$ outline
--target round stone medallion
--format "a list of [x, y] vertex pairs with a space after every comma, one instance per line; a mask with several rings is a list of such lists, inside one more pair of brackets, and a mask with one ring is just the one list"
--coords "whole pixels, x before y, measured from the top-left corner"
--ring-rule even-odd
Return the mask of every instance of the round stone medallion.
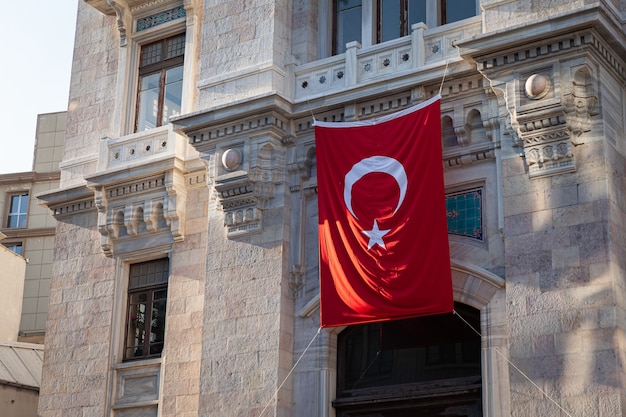
[[539, 99], [545, 96], [548, 92], [550, 88], [550, 83], [549, 79], [545, 75], [539, 74], [533, 74], [526, 80], [525, 87], [525, 91], [527, 96], [532, 99]]
[[229, 171], [232, 171], [236, 169], [241, 165], [242, 159], [242, 155], [240, 149], [228, 149], [223, 153], [222, 158], [222, 163], [225, 169]]

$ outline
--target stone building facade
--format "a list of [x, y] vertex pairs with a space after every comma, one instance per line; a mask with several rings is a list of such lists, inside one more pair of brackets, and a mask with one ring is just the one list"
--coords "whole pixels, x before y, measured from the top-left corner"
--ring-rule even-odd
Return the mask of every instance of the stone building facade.
[[[43, 416], [515, 416], [578, 415], [603, 417], [626, 415], [625, 330], [626, 116], [626, 3], [618, 0], [556, 0], [536, 2], [501, 0], [350, 1], [316, 0], [210, 1], [192, 0], [87, 0], [79, 2], [74, 60], [60, 187], [38, 196], [57, 221], [39, 413]], [[316, 163], [312, 119], [331, 121], [363, 120], [389, 114], [439, 94], [452, 280], [458, 310], [480, 335], [444, 344], [439, 338], [466, 326], [458, 320], [442, 329], [416, 334], [388, 331], [400, 336], [395, 347], [378, 346], [378, 326], [319, 329]]]

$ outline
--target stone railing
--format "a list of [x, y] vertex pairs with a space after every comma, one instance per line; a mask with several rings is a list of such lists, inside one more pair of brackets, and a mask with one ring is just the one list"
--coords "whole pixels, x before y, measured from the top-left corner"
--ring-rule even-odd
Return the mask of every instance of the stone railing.
[[348, 43], [346, 53], [297, 66], [294, 70], [295, 88], [295, 102], [305, 101], [323, 95], [348, 89], [371, 82], [398, 77], [427, 66], [434, 65], [456, 58], [460, 59], [454, 42], [480, 34], [482, 30], [481, 17], [477, 17], [431, 29], [427, 29], [423, 22], [413, 25], [411, 35], [363, 49], [358, 42]]
[[185, 146], [186, 140], [181, 136], [174, 133], [170, 130], [169, 125], [164, 127], [149, 130], [118, 138], [103, 138], [100, 144], [100, 150], [98, 166], [98, 172], [120, 169], [130, 166], [144, 164], [158, 160], [176, 157], [184, 159]]

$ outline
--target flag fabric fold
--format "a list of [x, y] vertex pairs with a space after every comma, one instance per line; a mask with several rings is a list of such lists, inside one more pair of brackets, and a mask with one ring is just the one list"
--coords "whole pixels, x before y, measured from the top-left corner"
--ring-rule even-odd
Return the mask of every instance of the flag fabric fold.
[[451, 312], [453, 304], [442, 163], [440, 111], [440, 97], [437, 96], [421, 104], [383, 118], [365, 121], [341, 123], [315, 122], [319, 218], [321, 327], [329, 327], [374, 322]]

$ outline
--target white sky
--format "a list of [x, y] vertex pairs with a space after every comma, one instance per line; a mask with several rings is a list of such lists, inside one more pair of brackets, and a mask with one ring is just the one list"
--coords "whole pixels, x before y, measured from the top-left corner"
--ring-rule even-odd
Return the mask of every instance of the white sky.
[[34, 2], [4, 1], [2, 7], [3, 18], [0, 27], [0, 49], [1, 53], [0, 70], [0, 174], [31, 171], [32, 167], [37, 114], [63, 111], [67, 110], [77, 7], [79, 0], [39, 0]]

